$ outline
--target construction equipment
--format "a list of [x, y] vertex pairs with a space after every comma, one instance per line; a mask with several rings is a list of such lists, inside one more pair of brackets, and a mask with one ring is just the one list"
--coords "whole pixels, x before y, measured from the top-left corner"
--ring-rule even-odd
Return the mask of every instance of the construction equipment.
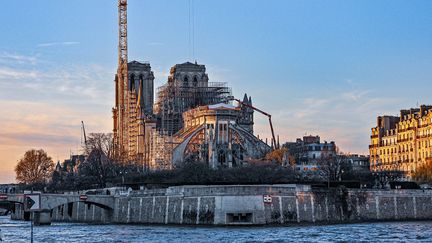
[[116, 87], [115, 92], [116, 99], [115, 106], [113, 109], [114, 127], [113, 131], [114, 135], [114, 139], [115, 153], [119, 150], [125, 149], [124, 145], [128, 142], [129, 107], [130, 103], [128, 93], [128, 72], [127, 37], [127, 0], [118, 0], [118, 14], [119, 18], [118, 25], [119, 32], [118, 41], [118, 67], [115, 82]]
[[85, 129], [84, 123], [85, 122], [81, 121], [83, 134], [84, 140], [84, 144], [87, 145], [87, 141]]
[[279, 144], [277, 143], [276, 142], [273, 125], [272, 124], [271, 115], [251, 105], [245, 103], [238, 99], [233, 97], [229, 97], [227, 100], [227, 101], [231, 101], [232, 100], [236, 101], [240, 104], [248, 107], [253, 109], [268, 117], [271, 130], [272, 138], [272, 143], [274, 147], [273, 148], [275, 149], [279, 149]]

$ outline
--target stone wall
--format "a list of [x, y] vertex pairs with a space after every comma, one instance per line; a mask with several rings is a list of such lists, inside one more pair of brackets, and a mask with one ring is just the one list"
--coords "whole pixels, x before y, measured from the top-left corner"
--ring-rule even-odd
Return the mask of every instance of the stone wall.
[[[257, 185], [252, 186], [194, 186], [172, 187], [162, 191], [136, 191], [126, 196], [115, 195], [114, 210], [104, 209], [94, 205], [81, 202], [69, 203], [55, 208], [51, 211], [52, 221], [140, 224], [175, 224], [228, 225], [261, 224], [336, 223], [345, 223], [387, 220], [432, 220], [432, 191], [414, 190], [373, 190], [347, 189], [313, 190], [309, 186], [293, 185]], [[263, 195], [271, 195], [271, 202], [264, 202]]]

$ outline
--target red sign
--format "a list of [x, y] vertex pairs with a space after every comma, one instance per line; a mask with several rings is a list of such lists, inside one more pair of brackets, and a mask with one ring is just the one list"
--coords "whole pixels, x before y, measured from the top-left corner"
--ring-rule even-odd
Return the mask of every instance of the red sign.
[[0, 200], [6, 200], [8, 197], [6, 194], [0, 194]]
[[272, 203], [272, 196], [270, 195], [263, 195], [263, 199], [264, 203]]
[[82, 201], [86, 201], [88, 197], [86, 196], [88, 195], [80, 195], [80, 200]]

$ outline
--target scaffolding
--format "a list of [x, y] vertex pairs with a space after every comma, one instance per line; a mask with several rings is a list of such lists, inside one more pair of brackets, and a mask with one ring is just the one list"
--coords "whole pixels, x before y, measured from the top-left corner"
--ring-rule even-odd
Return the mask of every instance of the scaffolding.
[[171, 136], [180, 130], [183, 126], [182, 112], [204, 105], [209, 105], [223, 102], [227, 100], [227, 98], [232, 97], [232, 92], [230, 87], [224, 82], [202, 82], [191, 86], [187, 86], [180, 82], [170, 82], [158, 88], [157, 93], [157, 101], [155, 105], [155, 112], [158, 116], [158, 126], [159, 132]]
[[128, 157], [130, 160], [137, 159], [135, 158], [138, 152], [138, 139], [137, 141], [138, 135], [139, 125], [137, 107], [137, 96], [135, 90], [131, 90], [133, 91], [129, 91], [128, 98], [128, 103], [129, 105], [128, 110], [129, 114], [128, 121]]

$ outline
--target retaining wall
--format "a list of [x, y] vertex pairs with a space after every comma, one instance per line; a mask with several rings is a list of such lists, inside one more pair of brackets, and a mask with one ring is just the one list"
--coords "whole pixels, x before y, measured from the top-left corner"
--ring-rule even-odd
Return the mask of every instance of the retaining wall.
[[[432, 220], [432, 191], [414, 190], [371, 190], [349, 189], [311, 190], [309, 186], [297, 185], [252, 185], [250, 186], [188, 186], [172, 187], [165, 190], [157, 190], [135, 191], [125, 196], [115, 195], [114, 210], [107, 210], [85, 202], [69, 203], [53, 209], [51, 213], [53, 221], [108, 223], [165, 224], [239, 225], [246, 224], [287, 224], [310, 223], [342, 223], [387, 220]], [[264, 202], [264, 195], [271, 195], [271, 202]]]

